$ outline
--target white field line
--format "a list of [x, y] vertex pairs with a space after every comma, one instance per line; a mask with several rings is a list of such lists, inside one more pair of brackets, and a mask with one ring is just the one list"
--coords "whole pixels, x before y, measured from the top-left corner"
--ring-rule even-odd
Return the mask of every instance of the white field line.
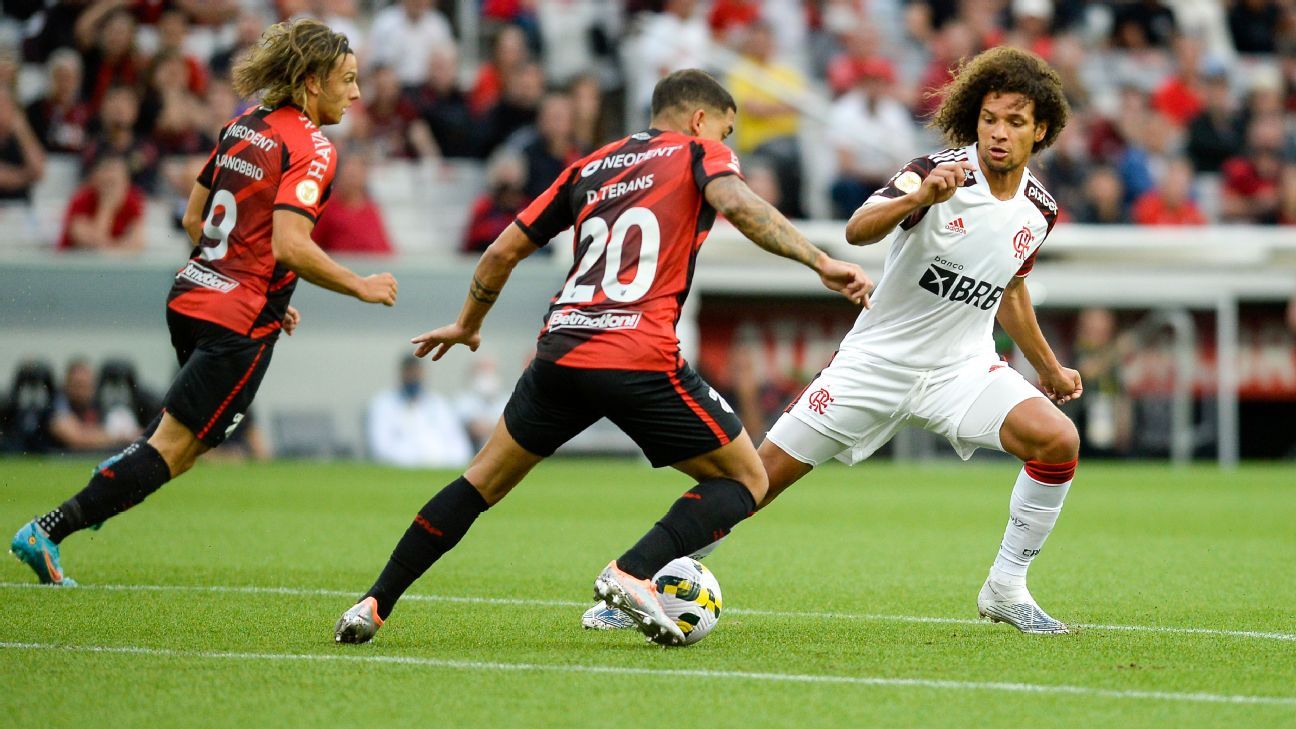
[[[354, 590], [278, 587], [203, 585], [139, 585], [108, 584], [104, 585], [81, 585], [74, 589], [127, 592], [186, 592], [338, 597], [355, 600], [360, 593]], [[986, 625], [984, 620], [958, 618], [837, 612], [789, 611], [731, 608], [725, 614], [788, 618], [966, 625]], [[1202, 635], [1296, 642], [1296, 633], [1163, 626], [1092, 624], [1072, 623], [1074, 627], [1090, 630]], [[415, 594], [408, 594], [400, 598], [404, 601], [524, 606], [586, 608], [593, 601], [580, 601]], [[26, 582], [0, 582], [0, 589], [64, 589]]]
[[492, 662], [357, 653], [351, 648], [338, 648], [352, 652], [340, 653], [299, 654], [236, 652], [187, 651], [136, 646], [69, 645], [44, 643], [0, 642], [0, 650], [56, 651], [78, 653], [138, 655], [161, 657], [248, 661], [286, 661], [391, 664], [478, 671], [544, 672], [607, 675], [629, 675], [672, 678], [745, 680], [778, 683], [858, 685], [862, 686], [935, 689], [959, 691], [990, 691], [1047, 695], [1053, 694], [1118, 699], [1133, 699], [1180, 702], [1253, 705], [1296, 706], [1296, 697], [1283, 697], [1106, 689], [1080, 686], [993, 682], [975, 682], [933, 679], [813, 674], [795, 674], [689, 669], [657, 669], [622, 666]]

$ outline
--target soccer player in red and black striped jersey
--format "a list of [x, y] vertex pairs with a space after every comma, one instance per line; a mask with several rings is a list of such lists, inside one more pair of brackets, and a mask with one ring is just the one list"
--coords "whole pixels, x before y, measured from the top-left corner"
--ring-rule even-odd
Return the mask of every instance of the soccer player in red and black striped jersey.
[[243, 419], [267, 369], [279, 332], [292, 334], [301, 317], [288, 302], [299, 278], [370, 303], [395, 304], [396, 281], [388, 272], [363, 278], [333, 261], [311, 241], [310, 232], [328, 198], [336, 164], [336, 151], [319, 127], [339, 122], [348, 106], [359, 98], [356, 61], [346, 37], [315, 21], [303, 20], [269, 27], [257, 48], [234, 69], [235, 89], [247, 99], [258, 95], [263, 103], [226, 124], [191, 193], [182, 223], [195, 245], [191, 258], [176, 276], [167, 306], [167, 321], [181, 369], [164, 400], [164, 409], [141, 439], [99, 465], [87, 486], [59, 507], [23, 527], [14, 538], [11, 549], [36, 572], [42, 583], [76, 584], [62, 574], [58, 544], [72, 532], [98, 524], [138, 503], [165, 483], [190, 469], [199, 455], [221, 444]]
[[774, 208], [754, 194], [743, 181], [738, 159], [721, 141], [732, 132], [736, 104], [722, 86], [702, 71], [686, 70], [667, 75], [653, 91], [653, 128], [613, 143], [574, 163], [497, 238], [480, 260], [458, 321], [414, 338], [417, 355], [438, 358], [457, 343], [477, 350], [482, 322], [515, 265], [569, 227], [575, 227], [575, 263], [544, 318], [533, 363], [521, 377], [492, 436], [464, 473], [426, 503], [400, 541], [374, 586], [337, 622], [335, 639], [342, 642], [365, 642], [373, 636], [403, 592], [464, 535], [479, 514], [504, 497], [534, 466], [574, 436], [605, 416], [632, 437], [655, 467], [672, 466], [696, 482], [634, 547], [608, 565], [595, 583], [598, 596], [623, 608], [650, 639], [669, 644], [682, 643], [682, 630], [664, 615], [649, 579], [662, 566], [715, 540], [752, 512], [765, 493], [768, 482], [752, 442], [731, 408], [681, 357], [675, 327], [691, 283], [697, 254], [719, 212], [761, 248], [813, 268], [826, 286], [865, 306], [872, 283], [859, 267], [833, 259], [807, 242]]

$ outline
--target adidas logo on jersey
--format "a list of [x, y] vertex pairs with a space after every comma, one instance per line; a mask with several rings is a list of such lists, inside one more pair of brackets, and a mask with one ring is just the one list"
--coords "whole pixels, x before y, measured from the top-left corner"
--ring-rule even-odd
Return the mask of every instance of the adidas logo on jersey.
[[944, 226], [946, 230], [963, 235], [966, 235], [968, 231], [964, 225], [962, 218], [959, 217], [949, 222]]
[[956, 272], [933, 264], [922, 274], [918, 285], [925, 290], [949, 301], [975, 306], [984, 311], [993, 309], [1004, 292], [1004, 288], [960, 274]]

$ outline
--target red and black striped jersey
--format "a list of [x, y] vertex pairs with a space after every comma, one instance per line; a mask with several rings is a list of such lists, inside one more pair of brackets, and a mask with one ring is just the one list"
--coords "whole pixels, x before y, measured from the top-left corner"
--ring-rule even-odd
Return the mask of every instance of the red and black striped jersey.
[[518, 227], [540, 247], [566, 228], [574, 227], [574, 263], [562, 288], [552, 299], [537, 342], [537, 358], [576, 368], [673, 371], [682, 365], [675, 327], [691, 284], [696, 257], [714, 222], [717, 213], [706, 201], [702, 191], [710, 181], [725, 175], [742, 175], [736, 155], [721, 142], [651, 129], [612, 143], [573, 164], [538, 198], [515, 219]]
[[186, 266], [178, 272], [167, 305], [176, 312], [223, 326], [256, 339], [277, 334], [298, 276], [275, 261], [272, 248], [273, 212], [286, 209], [316, 221], [330, 194], [337, 156], [333, 145], [299, 108], [290, 104], [275, 109], [257, 107], [230, 121], [221, 131], [218, 142], [196, 181], [210, 191], [205, 207], [202, 234]]

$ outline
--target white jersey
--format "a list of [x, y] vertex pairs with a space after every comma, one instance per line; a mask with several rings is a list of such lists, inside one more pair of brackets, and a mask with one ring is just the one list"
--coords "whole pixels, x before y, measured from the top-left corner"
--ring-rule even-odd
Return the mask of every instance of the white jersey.
[[863, 310], [841, 345], [841, 352], [863, 352], [906, 367], [929, 369], [994, 352], [992, 335], [995, 316], [1005, 289], [1014, 277], [1029, 274], [1037, 251], [1059, 217], [1056, 202], [1027, 169], [1016, 193], [1010, 200], [995, 199], [981, 174], [975, 145], [914, 159], [866, 201], [865, 205], [913, 192], [936, 164], [969, 160], [976, 168], [950, 200], [913, 212], [888, 239], [892, 240], [884, 272], [872, 296], [872, 308]]

